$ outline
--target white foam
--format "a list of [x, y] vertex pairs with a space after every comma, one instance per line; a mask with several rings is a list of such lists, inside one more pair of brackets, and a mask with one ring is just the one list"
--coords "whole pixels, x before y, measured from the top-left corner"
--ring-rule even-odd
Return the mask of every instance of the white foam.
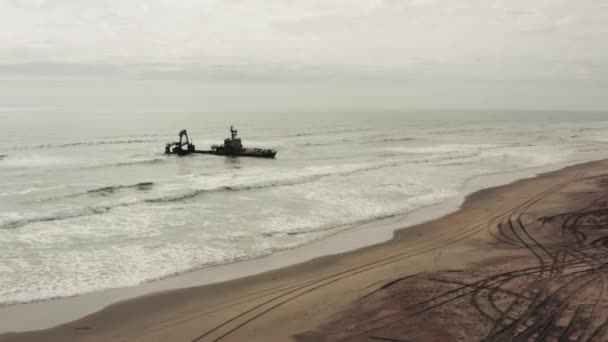
[[460, 152], [476, 151], [478, 150], [497, 147], [502, 145], [488, 144], [438, 144], [440, 145], [423, 146], [401, 147], [394, 147], [389, 149], [394, 151], [417, 154], [442, 154]]
[[0, 197], [14, 196], [25, 195], [36, 192], [46, 192], [64, 188], [69, 187], [69, 185], [57, 185], [59, 186], [43, 187], [31, 187], [20, 190], [15, 191], [11, 191], [3, 193], [0, 193]]
[[[17, 302], [76, 295], [88, 292], [134, 285], [213, 264], [251, 258], [302, 245], [351, 228], [356, 224], [410, 212], [443, 201], [460, 193], [467, 182], [482, 175], [574, 160], [579, 150], [565, 142], [552, 145], [545, 139], [537, 140], [537, 136], [551, 136], [551, 127], [541, 128], [536, 132], [521, 131], [519, 143], [507, 143], [518, 130], [512, 127], [504, 137], [462, 136], [457, 133], [425, 136], [399, 147], [365, 143], [357, 152], [332, 140], [318, 140], [326, 146], [309, 155], [296, 148], [303, 138], [286, 142], [293, 150], [285, 160], [264, 161], [248, 159], [231, 160], [206, 156], [189, 158], [169, 158], [158, 175], [156, 166], [141, 164], [133, 175], [117, 168], [62, 169], [59, 173], [49, 175], [42, 186], [9, 187], [17, 199], [29, 200], [44, 188], [58, 187], [83, 175], [90, 181], [77, 189], [78, 197], [58, 196], [47, 202], [29, 201], [26, 206], [1, 196], [5, 205], [0, 208], [0, 226], [16, 221], [28, 221], [16, 229], [0, 229], [0, 250], [7, 251], [0, 260], [0, 302]], [[100, 183], [120, 186], [147, 181], [150, 175], [155, 175], [154, 186], [144, 191], [132, 190], [109, 191], [102, 196], [91, 196], [86, 190], [98, 189]], [[44, 166], [61, 164], [72, 165], [72, 156], [61, 154], [55, 157], [28, 156], [16, 161], [25, 167], [37, 165], [45, 172]], [[582, 148], [597, 148], [597, 142], [581, 143]], [[73, 156], [74, 160], [86, 160], [86, 156]], [[125, 156], [132, 156], [135, 151], [129, 150]]]
[[[166, 206], [135, 205], [128, 208], [119, 208], [102, 215], [77, 217], [61, 221], [32, 223], [11, 238], [2, 243], [23, 246], [31, 252], [18, 258], [19, 262], [5, 261], [3, 266], [18, 275], [0, 282], [0, 302], [19, 302], [67, 296], [110, 288], [125, 287], [183, 272], [206, 265], [229, 262], [268, 254], [278, 250], [296, 247], [349, 228], [351, 224], [395, 215], [438, 202], [454, 194], [448, 191], [436, 191], [424, 185], [429, 179], [420, 175], [416, 180], [410, 178], [406, 187], [389, 183], [373, 197], [381, 200], [371, 204], [369, 195], [377, 185], [371, 184], [363, 189], [354, 187], [344, 178], [293, 186], [288, 197], [298, 201], [298, 205], [262, 207], [258, 216], [252, 217], [228, 211], [218, 221], [210, 207], [214, 203], [195, 203]], [[401, 201], [382, 201], [388, 195]], [[302, 211], [301, 204], [310, 206], [310, 211]], [[350, 165], [339, 170], [354, 170]], [[269, 187], [268, 192], [280, 191]]]
[[0, 163], [0, 167], [15, 168], [29, 168], [44, 167], [52, 165], [63, 164], [70, 164], [74, 161], [66, 157], [53, 156], [45, 155], [27, 155], [25, 156], [11, 156], [5, 159], [4, 159], [3, 163]]

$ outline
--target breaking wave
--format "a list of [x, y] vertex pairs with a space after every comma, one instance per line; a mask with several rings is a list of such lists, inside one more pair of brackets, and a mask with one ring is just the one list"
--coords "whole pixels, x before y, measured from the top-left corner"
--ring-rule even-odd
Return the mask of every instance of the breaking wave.
[[378, 143], [397, 142], [414, 141], [417, 139], [413, 138], [407, 137], [404, 137], [400, 138], [386, 138], [374, 140], [369, 140], [365, 142], [374, 143]]
[[348, 139], [339, 139], [341, 140], [336, 140], [325, 142], [310, 142], [306, 143], [296, 144], [293, 146], [300, 147], [306, 147], [325, 146], [329, 146], [348, 143], [354, 142], [352, 140]]
[[[56, 221], [94, 215], [105, 214], [115, 208], [141, 204], [158, 204], [179, 202], [190, 200], [211, 192], [238, 191], [247, 191], [278, 187], [293, 186], [317, 181], [326, 177], [339, 176], [348, 176], [359, 173], [372, 171], [409, 164], [429, 163], [451, 161], [470, 158], [477, 156], [481, 153], [481, 149], [473, 151], [447, 155], [431, 155], [418, 158], [395, 159], [386, 161], [361, 164], [355, 164], [326, 167], [321, 167], [316, 170], [309, 170], [309, 174], [299, 175], [266, 181], [254, 181], [250, 183], [191, 190], [187, 192], [173, 195], [136, 200], [126, 203], [120, 203], [112, 205], [99, 206], [70, 210], [53, 215], [43, 216], [9, 221], [0, 224], [0, 228], [7, 229], [20, 228], [32, 223]], [[143, 182], [131, 185], [122, 185], [102, 187], [84, 192], [66, 196], [68, 198], [86, 195], [93, 196], [109, 196], [119, 191], [127, 189], [134, 189], [140, 191], [147, 191], [152, 189], [156, 183], [150, 182]]]
[[166, 163], [169, 159], [159, 158], [153, 159], [148, 159], [129, 161], [112, 163], [102, 164], [85, 167], [84, 169], [96, 169], [103, 168], [124, 167], [140, 165], [154, 165]]
[[0, 193], [0, 197], [5, 197], [19, 195], [25, 195], [31, 193], [43, 191], [47, 191], [59, 189], [67, 187], [67, 185], [58, 185], [60, 186], [55, 186], [43, 188], [34, 186], [23, 190], [10, 192], [2, 193]]
[[[34, 223], [60, 221], [63, 220], [89, 216], [105, 214], [116, 208], [129, 206], [141, 203], [143, 201], [133, 201], [125, 203], [120, 203], [109, 205], [87, 207], [62, 211], [54, 214], [7, 221], [0, 224], [0, 229], [16, 229]], [[73, 194], [61, 198], [71, 198], [81, 196], [86, 194], [93, 196], [108, 196], [122, 189], [135, 189], [139, 191], [149, 191], [156, 184], [152, 182], [144, 182], [125, 186], [109, 186], [87, 191], [88, 192]], [[47, 201], [56, 200], [59, 198], [48, 198]]]
[[74, 218], [103, 214], [107, 213], [116, 206], [99, 206], [97, 207], [92, 207], [70, 210], [51, 215], [41, 216], [7, 221], [0, 224], [0, 229], [17, 229], [33, 223], [50, 222]]
[[102, 187], [82, 192], [75, 193], [57, 197], [50, 197], [37, 200], [37, 202], [46, 202], [61, 199], [74, 198], [84, 196], [99, 196], [101, 197], [108, 196], [115, 193], [120, 190], [131, 189], [142, 191], [149, 191], [154, 187], [155, 183], [151, 182], [142, 182], [137, 184], [127, 185], [119, 185]]
[[63, 148], [83, 146], [108, 145], [133, 144], [155, 142], [161, 141], [157, 139], [133, 139], [131, 140], [105, 141], [99, 141], [77, 142], [61, 144], [46, 144], [31, 146], [17, 146], [11, 148], [14, 150], [27, 150], [42, 149]]
[[109, 135], [103, 136], [100, 138], [104, 139], [108, 139], [135, 138], [142, 138], [163, 137], [168, 137], [166, 136], [171, 135], [173, 134], [161, 133], [149, 133], [145, 134], [132, 134], [124, 135], [126, 134], [120, 135]]
[[125, 166], [140, 165], [161, 164], [167, 161], [167, 159], [157, 158], [156, 159], [142, 160], [128, 162], [124, 162], [112, 164], [106, 166]]
[[338, 130], [328, 131], [324, 133], [329, 134], [347, 133], [358, 132], [363, 132], [373, 130], [369, 128], [364, 128], [366, 129], [354, 129]]
[[[54, 214], [7, 221], [0, 224], [0, 229], [16, 229], [34, 223], [60, 221], [63, 220], [89, 216], [105, 214], [118, 207], [125, 207], [136, 204], [141, 203], [141, 201], [134, 201], [127, 203], [121, 203], [110, 205], [87, 207], [62, 211]], [[146, 191], [151, 190], [155, 183], [151, 182], [142, 182], [137, 184], [122, 186], [111, 186], [99, 188], [82, 193], [72, 194], [62, 198], [68, 198], [77, 197], [86, 194], [93, 196], [108, 196], [122, 189], [135, 189], [141, 191]], [[58, 198], [50, 198], [49, 200], [55, 200]]]
[[356, 129], [334, 130], [327, 131], [311, 132], [305, 132], [289, 134], [279, 135], [254, 136], [250, 136], [249, 138], [281, 138], [298, 137], [302, 137], [332, 134], [351, 133], [369, 131], [373, 129], [368, 128], [363, 129]]
[[456, 134], [471, 133], [475, 133], [491, 131], [495, 131], [496, 129], [488, 127], [484, 127], [482, 128], [460, 129], [453, 129], [439, 130], [427, 132], [430, 134]]
[[125, 186], [121, 185], [117, 186], [112, 186], [104, 187], [88, 191], [85, 193], [92, 195], [102, 196], [106, 196], [114, 193], [119, 190], [124, 189], [135, 189], [141, 191], [146, 191], [151, 190], [154, 185], [154, 182], [144, 182]]
[[290, 186], [312, 182], [324, 177], [334, 175], [327, 172], [327, 174], [313, 175], [279, 181], [271, 181], [248, 185], [223, 186], [215, 188], [201, 189], [193, 190], [185, 193], [143, 200], [146, 203], [168, 203], [184, 201], [195, 198], [207, 193], [213, 192], [234, 191], [248, 191], [268, 188]]
[[344, 139], [335, 140], [322, 142], [309, 142], [297, 144], [293, 146], [300, 147], [328, 146], [339, 144], [352, 143], [354, 142], [364, 144], [387, 143], [395, 143], [411, 141], [415, 141], [417, 138], [405, 137], [395, 138], [387, 137], [384, 135], [377, 135], [373, 136], [366, 137], [360, 140]]
[[366, 172], [388, 167], [396, 166], [404, 162], [396, 162], [383, 163], [382, 165], [354, 167], [350, 170], [346, 170], [339, 172], [324, 172], [314, 173], [309, 175], [297, 177], [250, 184], [216, 187], [218, 188], [201, 189], [193, 190], [189, 192], [181, 194], [145, 200], [146, 203], [166, 203], [177, 202], [192, 199], [209, 192], [228, 191], [248, 191], [269, 188], [291, 186], [314, 182], [325, 177], [336, 176], [346, 176], [361, 172]]
[[231, 191], [247, 191], [278, 187], [292, 186], [314, 182], [326, 177], [337, 176], [350, 176], [358, 173], [374, 171], [387, 168], [399, 166], [405, 164], [414, 164], [452, 160], [471, 158], [479, 155], [482, 151], [474, 151], [474, 152], [443, 158], [432, 158], [434, 157], [415, 159], [399, 159], [385, 162], [355, 165], [351, 165], [340, 167], [338, 172], [334, 170], [326, 171], [314, 172], [308, 175], [256, 183], [230, 186], [223, 186], [215, 188], [201, 189], [196, 189], [185, 193], [144, 200], [147, 203], [169, 203], [189, 200], [210, 192]]
[[301, 144], [297, 144], [294, 146], [303, 147], [320, 146], [324, 146], [333, 145], [333, 143], [305, 143]]

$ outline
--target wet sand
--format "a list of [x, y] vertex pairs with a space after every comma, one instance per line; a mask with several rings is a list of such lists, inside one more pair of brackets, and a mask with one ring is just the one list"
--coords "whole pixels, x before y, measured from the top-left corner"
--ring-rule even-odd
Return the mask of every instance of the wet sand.
[[117, 303], [77, 321], [42, 331], [0, 335], [0, 341], [283, 341], [293, 339], [300, 341], [446, 341], [535, 339], [593, 341], [605, 341], [608, 324], [606, 252], [608, 238], [608, 161], [601, 161], [571, 167], [507, 185], [481, 191], [467, 197], [462, 209], [436, 220], [398, 231], [390, 242], [339, 255], [319, 258], [305, 263], [229, 282], [164, 292]]

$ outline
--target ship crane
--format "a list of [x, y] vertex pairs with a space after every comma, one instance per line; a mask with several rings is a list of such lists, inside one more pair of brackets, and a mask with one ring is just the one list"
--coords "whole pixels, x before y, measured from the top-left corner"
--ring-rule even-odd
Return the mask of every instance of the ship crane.
[[[196, 152], [194, 144], [190, 140], [188, 136], [187, 130], [185, 129], [179, 132], [179, 142], [167, 143], [165, 147], [165, 153], [170, 154], [185, 155]], [[185, 137], [185, 142], [184, 140]]]
[[[190, 145], [189, 136], [188, 138], [187, 130], [183, 129], [179, 134], [180, 142], [179, 140], [179, 145], [183, 147], [185, 144], [186, 146]], [[185, 136], [185, 142], [182, 142], [182, 141]]]

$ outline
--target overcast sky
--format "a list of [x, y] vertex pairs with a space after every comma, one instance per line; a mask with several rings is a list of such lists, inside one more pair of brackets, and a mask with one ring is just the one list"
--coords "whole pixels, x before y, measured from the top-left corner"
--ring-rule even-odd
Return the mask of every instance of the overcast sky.
[[222, 105], [240, 97], [246, 105], [264, 104], [273, 98], [285, 107], [311, 106], [416, 108], [425, 107], [608, 109], [608, 2], [599, 0], [205, 0], [0, 0], [0, 99], [6, 105], [60, 104], [73, 101], [146, 104], [147, 94], [154, 94], [155, 101], [164, 94], [176, 101]]

